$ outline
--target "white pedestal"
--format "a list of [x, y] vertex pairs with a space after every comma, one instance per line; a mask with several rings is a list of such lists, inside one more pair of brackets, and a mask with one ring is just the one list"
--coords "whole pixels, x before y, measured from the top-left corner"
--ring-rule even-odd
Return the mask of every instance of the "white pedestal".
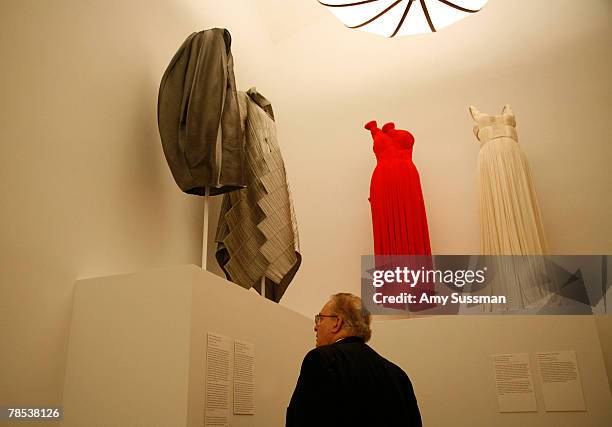
[[260, 297], [195, 266], [177, 268], [83, 280], [76, 283], [64, 392], [64, 426], [164, 426], [203, 426], [206, 336], [209, 331], [254, 343], [256, 355], [255, 366], [255, 415], [231, 415], [231, 426], [284, 426], [285, 410], [296, 382], [303, 356], [314, 344], [312, 320]]

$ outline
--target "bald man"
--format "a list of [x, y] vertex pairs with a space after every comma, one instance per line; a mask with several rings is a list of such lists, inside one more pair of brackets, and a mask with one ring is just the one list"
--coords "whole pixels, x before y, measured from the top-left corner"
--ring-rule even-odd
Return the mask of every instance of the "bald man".
[[369, 312], [364, 308], [359, 297], [346, 293], [334, 294], [315, 317], [316, 347], [305, 356], [296, 387], [287, 410], [286, 427], [324, 427], [328, 426], [365, 427], [419, 427], [423, 424], [410, 380], [404, 371], [378, 354], [366, 344], [371, 335]]

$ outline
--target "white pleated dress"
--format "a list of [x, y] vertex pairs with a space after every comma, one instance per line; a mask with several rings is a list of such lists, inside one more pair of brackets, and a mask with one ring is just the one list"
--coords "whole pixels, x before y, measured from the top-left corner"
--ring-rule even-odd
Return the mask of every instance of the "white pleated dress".
[[[507, 104], [503, 109], [501, 115], [488, 115], [481, 113], [472, 105], [469, 109], [474, 121], [474, 132], [481, 145], [478, 157], [478, 165], [480, 186], [481, 251], [483, 255], [511, 255], [515, 256], [542, 255], [548, 253], [535, 186], [527, 158], [518, 144], [515, 115]], [[545, 296], [550, 295], [551, 285], [545, 283], [547, 274], [542, 257], [509, 258], [499, 258], [498, 270], [499, 274], [491, 293], [508, 295], [509, 304], [505, 309], [518, 309], [539, 306]]]

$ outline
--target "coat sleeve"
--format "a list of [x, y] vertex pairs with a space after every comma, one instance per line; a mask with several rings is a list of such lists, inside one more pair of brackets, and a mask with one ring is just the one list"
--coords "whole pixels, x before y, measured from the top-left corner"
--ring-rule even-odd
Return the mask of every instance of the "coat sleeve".
[[422, 422], [421, 417], [416, 398], [413, 388], [412, 384], [407, 374], [402, 370], [401, 373], [404, 380], [404, 389], [406, 393], [407, 416], [408, 418], [406, 426], [415, 427], [422, 427]]

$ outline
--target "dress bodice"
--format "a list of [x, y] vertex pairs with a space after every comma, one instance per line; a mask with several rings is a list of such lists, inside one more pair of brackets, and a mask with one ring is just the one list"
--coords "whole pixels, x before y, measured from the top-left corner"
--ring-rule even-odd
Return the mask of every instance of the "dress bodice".
[[481, 113], [472, 106], [469, 108], [474, 121], [473, 131], [479, 141], [483, 144], [491, 140], [499, 138], [510, 138], [518, 142], [518, 136], [516, 130], [516, 120], [510, 106], [506, 105], [503, 109], [502, 114], [498, 115], [489, 115]]
[[391, 159], [404, 159], [411, 160], [412, 156], [412, 150], [414, 142], [414, 138], [410, 132], [403, 130], [395, 129], [395, 125], [391, 122], [384, 125], [382, 129], [379, 129], [375, 121], [366, 123], [365, 128], [370, 130], [373, 140], [373, 149], [378, 163], [384, 160]]

